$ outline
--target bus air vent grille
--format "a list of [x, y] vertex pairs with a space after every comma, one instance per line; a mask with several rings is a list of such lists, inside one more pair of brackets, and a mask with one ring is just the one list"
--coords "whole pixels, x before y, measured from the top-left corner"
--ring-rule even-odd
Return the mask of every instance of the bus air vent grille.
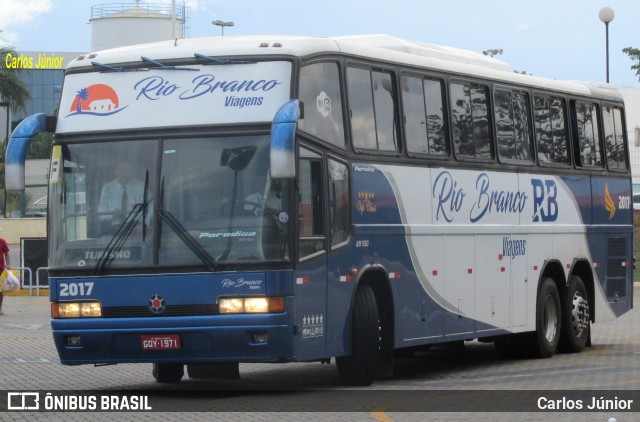
[[167, 306], [163, 313], [156, 314], [152, 313], [148, 307], [144, 306], [118, 307], [106, 307], [102, 308], [102, 318], [125, 318], [148, 317], [196, 316], [219, 315], [218, 304], [195, 304], [193, 305], [179, 305]]

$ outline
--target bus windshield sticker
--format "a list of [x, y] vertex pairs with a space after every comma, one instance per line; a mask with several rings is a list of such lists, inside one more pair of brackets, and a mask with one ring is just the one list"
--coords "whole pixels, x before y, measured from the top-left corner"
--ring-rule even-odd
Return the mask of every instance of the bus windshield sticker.
[[323, 91], [321, 91], [317, 98], [317, 108], [321, 115], [325, 118], [331, 113], [331, 100], [329, 96]]

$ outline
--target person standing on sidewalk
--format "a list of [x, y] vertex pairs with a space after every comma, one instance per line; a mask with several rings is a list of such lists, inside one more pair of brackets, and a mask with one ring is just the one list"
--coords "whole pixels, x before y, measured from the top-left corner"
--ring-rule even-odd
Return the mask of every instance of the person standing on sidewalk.
[[[0, 237], [0, 275], [6, 268], [8, 271], [10, 264], [10, 259], [9, 248], [7, 243], [4, 239]], [[2, 306], [3, 301], [4, 297], [4, 293], [0, 291], [0, 316], [3, 315]]]

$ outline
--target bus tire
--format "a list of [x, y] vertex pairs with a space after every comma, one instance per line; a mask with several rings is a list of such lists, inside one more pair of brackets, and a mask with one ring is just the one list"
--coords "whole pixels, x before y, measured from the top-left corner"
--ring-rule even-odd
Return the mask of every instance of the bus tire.
[[154, 363], [153, 366], [152, 374], [155, 379], [158, 383], [180, 383], [184, 374], [184, 365], [180, 363]]
[[351, 325], [351, 355], [336, 357], [336, 363], [339, 374], [343, 382], [349, 385], [366, 386], [372, 384], [377, 368], [380, 345], [380, 335], [379, 318], [376, 300], [373, 290], [367, 286], [361, 286], [356, 289]]
[[588, 294], [583, 281], [579, 276], [575, 275], [571, 277], [566, 293], [563, 297], [562, 308], [562, 327], [559, 347], [561, 351], [571, 353], [577, 353], [582, 351], [586, 345], [589, 337], [590, 327], [590, 310]]
[[553, 279], [548, 277], [543, 280], [536, 302], [536, 331], [531, 333], [529, 350], [533, 357], [544, 358], [549, 358], [553, 356], [557, 349], [560, 337], [562, 321], [561, 320], [561, 304], [558, 289]]

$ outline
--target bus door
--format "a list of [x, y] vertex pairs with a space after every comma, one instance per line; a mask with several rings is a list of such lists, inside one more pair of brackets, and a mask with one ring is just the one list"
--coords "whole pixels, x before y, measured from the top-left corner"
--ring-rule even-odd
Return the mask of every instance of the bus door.
[[324, 166], [322, 155], [301, 146], [300, 150], [298, 178], [298, 266], [294, 288], [295, 304], [294, 318], [298, 340], [296, 356], [301, 360], [324, 358], [326, 353], [326, 332], [327, 308], [326, 304], [327, 288], [327, 243], [325, 221], [325, 201], [323, 183]]

